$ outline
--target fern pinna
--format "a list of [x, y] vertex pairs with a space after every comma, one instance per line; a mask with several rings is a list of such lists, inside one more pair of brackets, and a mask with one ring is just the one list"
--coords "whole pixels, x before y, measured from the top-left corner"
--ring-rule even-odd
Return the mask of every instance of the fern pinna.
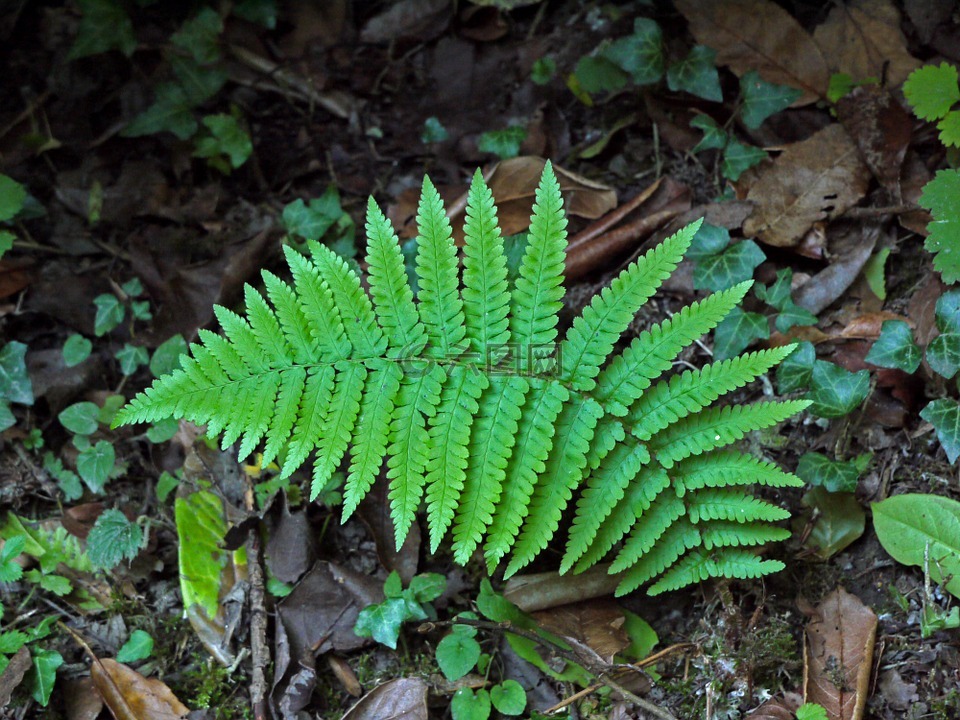
[[745, 485], [796, 486], [801, 481], [769, 463], [728, 448], [748, 432], [779, 423], [806, 406], [806, 401], [763, 402], [744, 406], [713, 406], [714, 401], [767, 371], [791, 352], [792, 346], [763, 350], [660, 380], [680, 351], [717, 325], [744, 298], [749, 282], [706, 297], [643, 333], [607, 362], [638, 309], [679, 264], [700, 223], [684, 228], [623, 270], [584, 310], [560, 341], [557, 320], [562, 305], [566, 234], [559, 184], [547, 163], [537, 192], [526, 250], [512, 289], [492, 196], [478, 170], [467, 197], [462, 265], [438, 191], [425, 179], [417, 216], [416, 299], [408, 283], [398, 239], [371, 198], [366, 223], [369, 294], [348, 264], [326, 247], [312, 242], [309, 257], [285, 247], [293, 285], [264, 271], [266, 297], [246, 286], [246, 318], [217, 306], [222, 336], [203, 329], [181, 367], [135, 397], [117, 416], [117, 423], [149, 422], [172, 416], [203, 424], [228, 447], [238, 441], [241, 460], [264, 442], [263, 465], [278, 459], [283, 477], [291, 475], [314, 452], [312, 486], [315, 497], [350, 452], [342, 517], [349, 518], [385, 466], [398, 548], [425, 500], [431, 550], [450, 532], [455, 560], [464, 564], [481, 545], [490, 571], [510, 552], [506, 575], [515, 574], [545, 549], [577, 491], [577, 501], [560, 570], [580, 572], [612, 553], [611, 572], [622, 574], [618, 595], [659, 577], [649, 590], [652, 595], [715, 576], [756, 577], [782, 569], [782, 563], [758, 558], [748, 547], [782, 539], [789, 533], [773, 524], [788, 513], [743, 491]]

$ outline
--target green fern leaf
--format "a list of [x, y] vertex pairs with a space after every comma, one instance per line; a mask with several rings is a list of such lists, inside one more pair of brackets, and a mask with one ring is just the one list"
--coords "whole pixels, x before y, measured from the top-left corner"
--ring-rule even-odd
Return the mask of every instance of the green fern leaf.
[[784, 528], [762, 523], [753, 523], [745, 524], [734, 521], [713, 521], [699, 525], [704, 549], [708, 551], [716, 548], [746, 545], [761, 545], [772, 542], [782, 541], [790, 537], [790, 532]]
[[745, 523], [756, 521], [774, 522], [788, 518], [789, 514], [786, 510], [756, 498], [749, 494], [727, 489], [705, 489], [693, 493], [687, 503], [687, 513], [693, 523], [714, 520], [721, 520]]
[[610, 566], [610, 573], [615, 574], [623, 571], [636, 564], [639, 559], [651, 551], [666, 531], [679, 519], [684, 516], [686, 509], [680, 500], [668, 494], [664, 494], [646, 508], [636, 508], [633, 530]]
[[727, 486], [759, 484], [774, 487], [804, 487], [804, 482], [795, 475], [782, 471], [774, 464], [749, 455], [727, 450], [720, 450], [688, 458], [677, 464], [672, 472], [674, 487], [681, 498], [688, 491], [708, 487], [714, 488]]
[[322, 279], [316, 266], [289, 246], [284, 246], [284, 252], [294, 279], [296, 290], [302, 304], [298, 304], [296, 297], [291, 298], [295, 313], [299, 311], [296, 321], [299, 325], [302, 317], [312, 336], [320, 352], [310, 352], [310, 359], [318, 355], [336, 360], [348, 359], [351, 350], [338, 309], [333, 300], [333, 295], [329, 287]]
[[755, 578], [781, 571], [784, 567], [783, 562], [768, 560], [762, 560], [748, 551], [725, 549], [712, 553], [698, 549], [690, 553], [663, 575], [660, 580], [649, 589], [648, 594], [655, 595], [681, 588], [693, 583], [705, 580], [712, 577]]
[[343, 457], [347, 449], [359, 411], [364, 384], [367, 374], [366, 366], [358, 363], [344, 363], [337, 366], [336, 382], [330, 405], [322, 424], [319, 436], [316, 441], [316, 448], [312, 489], [310, 496], [311, 500], [315, 499], [328, 483]]
[[331, 364], [314, 369], [309, 373], [303, 393], [301, 409], [293, 428], [285, 459], [281, 469], [281, 478], [289, 477], [306, 459], [311, 451], [316, 447], [332, 397], [335, 374], [335, 369]]
[[659, 538], [659, 542], [624, 573], [622, 579], [615, 592], [616, 597], [623, 596], [670, 568], [687, 551], [700, 545], [701, 539], [699, 529], [682, 519], [673, 525]]

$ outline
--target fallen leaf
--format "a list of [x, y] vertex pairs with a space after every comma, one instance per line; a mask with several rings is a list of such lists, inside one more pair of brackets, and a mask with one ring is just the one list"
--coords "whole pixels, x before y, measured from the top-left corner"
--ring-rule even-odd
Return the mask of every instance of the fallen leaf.
[[899, 320], [912, 324], [909, 319], [891, 312], [882, 311], [863, 314], [846, 323], [838, 336], [848, 339], [861, 339], [874, 340], [879, 337], [883, 322], [890, 320]]
[[334, 674], [349, 694], [355, 697], [360, 697], [362, 694], [362, 687], [355, 673], [347, 661], [341, 657], [329, 652], [326, 656], [329, 666]]
[[845, 233], [831, 243], [833, 255], [830, 265], [809, 280], [794, 293], [794, 299], [797, 305], [817, 315], [840, 297], [856, 280], [872, 253], [878, 239], [879, 229], [877, 225], [856, 224], [847, 228]]
[[267, 566], [274, 577], [286, 583], [294, 583], [307, 572], [316, 558], [313, 532], [305, 512], [301, 509], [291, 512], [288, 505], [286, 494], [281, 492], [271, 505], [270, 511], [264, 516], [264, 521], [267, 540], [264, 549], [264, 555]]
[[562, 637], [570, 643], [578, 653], [587, 651], [593, 661], [598, 659], [608, 664], [613, 663], [614, 656], [629, 645], [630, 640], [624, 628], [625, 617], [617, 604], [610, 600], [601, 600], [586, 602], [574, 603], [534, 613], [534, 617], [542, 629]]
[[[918, 205], [924, 187], [934, 176], [913, 150], [907, 152], [902, 166], [900, 183], [902, 202]], [[899, 214], [898, 221], [903, 228], [925, 237], [929, 234], [928, 225], [933, 219], [930, 213], [926, 209], [918, 208], [918, 210]]]
[[747, 199], [755, 203], [755, 210], [744, 224], [744, 235], [757, 238], [770, 245], [781, 247], [795, 247], [814, 223], [838, 216], [861, 199], [867, 191], [870, 172], [860, 157], [857, 146], [841, 125], [835, 124], [823, 129], [804, 141], [788, 146], [780, 156], [751, 176]]
[[64, 700], [66, 720], [97, 720], [101, 713], [104, 705], [102, 698], [96, 690], [91, 677], [82, 677], [71, 680], [65, 680], [62, 689], [62, 696]]
[[841, 72], [849, 75], [856, 81], [874, 78], [883, 80], [888, 86], [895, 87], [901, 85], [912, 71], [922, 64], [907, 52], [905, 37], [900, 29], [901, 20], [899, 11], [890, 0], [849, 0], [848, 2], [835, 4], [824, 22], [814, 29], [813, 38], [820, 47], [832, 72]]
[[803, 702], [802, 698], [798, 693], [788, 692], [781, 698], [776, 698], [768, 700], [755, 710], [746, 716], [746, 720], [795, 720], [795, 714], [797, 710]]
[[148, 679], [127, 666], [108, 658], [95, 660], [91, 666], [91, 676], [95, 687], [116, 720], [180, 720], [190, 712], [161, 680], [152, 678]]
[[428, 720], [427, 684], [421, 678], [400, 678], [381, 684], [368, 693], [347, 712], [343, 715], [342, 720], [403, 720]]
[[32, 664], [30, 653], [26, 646], [21, 646], [9, 660], [8, 664], [0, 675], [0, 709], [5, 708], [10, 701], [12, 693], [21, 683], [27, 671], [31, 668]]
[[890, 194], [892, 201], [898, 204], [901, 200], [900, 175], [907, 149], [910, 142], [914, 123], [913, 119], [887, 89], [872, 85], [858, 87], [842, 98], [837, 104], [838, 117], [859, 148], [861, 156], [875, 177]]
[[754, 69], [768, 82], [794, 87], [804, 91], [794, 106], [809, 104], [825, 96], [828, 87], [830, 74], [826, 60], [814, 40], [788, 12], [770, 0], [726, 0], [700, 3], [696, 0], [676, 0], [675, 5], [688, 20], [691, 32], [699, 43], [717, 51], [716, 63], [729, 66], [739, 76]]
[[443, 33], [450, 21], [452, 15], [447, 8], [450, 0], [403, 0], [387, 5], [385, 10], [368, 21], [361, 31], [360, 42], [373, 44], [391, 42], [402, 38], [424, 42], [434, 39]]
[[838, 587], [817, 607], [806, 613], [810, 618], [805, 631], [804, 660], [804, 699], [808, 702], [821, 704], [827, 711], [828, 717], [840, 720], [861, 720], [868, 696], [877, 623], [877, 615], [857, 597]]
[[607, 565], [598, 565], [578, 575], [559, 575], [554, 572], [515, 576], [508, 580], [504, 588], [503, 596], [524, 612], [531, 612], [612, 594], [618, 583], [618, 578], [607, 574]]

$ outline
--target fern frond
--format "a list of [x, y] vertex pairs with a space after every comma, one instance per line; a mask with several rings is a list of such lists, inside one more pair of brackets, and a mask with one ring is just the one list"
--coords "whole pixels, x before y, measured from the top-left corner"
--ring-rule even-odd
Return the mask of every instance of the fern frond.
[[716, 548], [755, 545], [761, 545], [769, 543], [782, 541], [790, 537], [790, 533], [787, 529], [764, 523], [751, 523], [745, 524], [734, 521], [713, 521], [699, 524], [704, 549], [708, 551]]
[[440, 195], [429, 179], [425, 177], [417, 218], [418, 225], [416, 271], [419, 281], [418, 308], [429, 339], [427, 353], [436, 358], [446, 358], [461, 353], [464, 349], [460, 344], [466, 334], [462, 304], [458, 288], [458, 263], [449, 220], [446, 216]]
[[250, 326], [262, 351], [266, 357], [271, 368], [290, 367], [294, 352], [287, 342], [276, 315], [261, 294], [247, 283], [244, 287], [244, 299]]
[[795, 475], [783, 471], [774, 464], [746, 454], [728, 450], [718, 450], [685, 459], [676, 465], [671, 473], [677, 494], [682, 497], [687, 491], [708, 487], [719, 487], [757, 484], [772, 487], [804, 487], [803, 481]]
[[512, 298], [510, 324], [511, 340], [519, 349], [518, 365], [520, 372], [525, 373], [537, 367], [536, 359], [554, 342], [557, 335], [556, 327], [564, 293], [563, 282], [566, 241], [566, 219], [563, 214], [560, 188], [551, 165], [547, 161], [535, 197], [534, 212], [529, 230], [527, 249], [522, 259]]
[[638, 337], [600, 373], [594, 395], [608, 410], [616, 415], [625, 415], [629, 407], [651, 383], [657, 377], [671, 366], [679, 352], [718, 324], [732, 309], [738, 305], [752, 285], [752, 281], [746, 281], [687, 306], [674, 316], [644, 332]]
[[327, 484], [346, 452], [360, 408], [360, 403], [367, 374], [367, 368], [359, 363], [344, 363], [337, 366], [336, 382], [330, 405], [321, 427], [320, 435], [316, 443], [316, 448], [311, 497], [316, 497]]
[[743, 579], [759, 577], [784, 570], [784, 563], [772, 560], [762, 560], [748, 551], [736, 550], [726, 548], [712, 553], [699, 549], [691, 552], [669, 570], [648, 590], [648, 594], [653, 596], [711, 578], [728, 577]]
[[[319, 356], [334, 360], [342, 360], [349, 358], [351, 348], [338, 309], [333, 300], [333, 295], [327, 283], [322, 279], [316, 266], [290, 246], [284, 246], [284, 252], [293, 276], [297, 293], [291, 300], [297, 324], [304, 320], [319, 350]], [[312, 352], [310, 359], [316, 358], [317, 352]]]
[[667, 382], [661, 382], [646, 392], [631, 406], [626, 420], [633, 429], [633, 433], [641, 440], [648, 440], [657, 432], [685, 417], [706, 407], [727, 393], [745, 385], [777, 364], [793, 351], [794, 345], [755, 352], [706, 366], [698, 371], [686, 371], [681, 375], [675, 375]]
[[730, 406], [705, 410], [685, 418], [654, 435], [650, 442], [650, 447], [660, 463], [669, 470], [677, 462], [692, 455], [697, 455], [729, 444], [742, 438], [749, 432], [772, 426], [799, 412], [811, 403], [806, 400], [763, 402], [745, 406]]
[[281, 382], [276, 401], [276, 410], [270, 426], [265, 447], [261, 461], [261, 466], [266, 467], [274, 460], [285, 446], [299, 415], [300, 405], [306, 383], [307, 373], [303, 367], [295, 366], [288, 369], [281, 374]]
[[631, 264], [614, 279], [611, 284], [596, 295], [574, 322], [561, 346], [562, 377], [579, 390], [588, 391], [594, 388], [601, 364], [605, 361], [641, 306], [653, 295], [662, 282], [668, 278], [677, 267], [703, 221], [698, 221], [680, 230]]
[[700, 545], [701, 539], [699, 530], [684, 519], [681, 519], [664, 532], [656, 545], [625, 572], [622, 579], [615, 592], [617, 598], [632, 591], [668, 569], [687, 551]]
[[651, 551], [663, 535], [679, 518], [683, 517], [686, 511], [683, 503], [675, 497], [665, 493], [646, 508], [635, 507], [635, 522], [629, 537], [611, 564], [609, 572], [613, 574], [621, 572], [636, 564], [639, 559]]
[[331, 364], [310, 369], [302, 397], [300, 410], [292, 430], [284, 462], [281, 468], [281, 478], [289, 477], [296, 469], [300, 467], [317, 444], [332, 396], [335, 376], [335, 369]]
[[715, 520], [733, 521], [743, 523], [758, 521], [775, 522], [789, 518], [789, 512], [746, 493], [728, 489], [706, 489], [692, 493], [687, 502], [687, 513], [693, 523]]
[[293, 351], [293, 359], [296, 364], [304, 366], [312, 362], [320, 352], [320, 347], [314, 338], [306, 315], [306, 311], [297, 294], [289, 285], [265, 269], [261, 274], [270, 300], [275, 308], [277, 317], [287, 342]]

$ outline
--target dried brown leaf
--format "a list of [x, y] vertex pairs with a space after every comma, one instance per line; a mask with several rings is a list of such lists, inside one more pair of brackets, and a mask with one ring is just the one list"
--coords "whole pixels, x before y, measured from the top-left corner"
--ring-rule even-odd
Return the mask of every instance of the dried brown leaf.
[[795, 713], [802, 703], [802, 697], [796, 693], [788, 692], [781, 698], [775, 698], [767, 701], [747, 716], [745, 720], [795, 720]]
[[623, 626], [625, 619], [622, 611], [613, 601], [608, 600], [574, 603], [534, 613], [534, 617], [543, 629], [562, 637], [572, 644], [576, 651], [593, 655], [592, 660], [598, 659], [608, 664], [613, 662], [614, 656], [629, 645], [630, 640]]
[[393, 720], [428, 720], [427, 684], [421, 678], [401, 678], [381, 684], [368, 693], [343, 716], [341, 720], [382, 720], [386, 718]]
[[826, 60], [814, 40], [788, 12], [770, 0], [720, 0], [712, 2], [700, 2], [696, 0], [676, 0], [675, 5], [686, 18], [697, 41], [717, 50], [717, 64], [728, 65], [738, 76], [755, 69], [766, 81], [801, 89], [804, 93], [795, 105], [809, 104], [826, 95], [830, 74]]
[[576, 576], [562, 575], [552, 572], [515, 576], [508, 580], [504, 588], [504, 597], [526, 613], [613, 594], [619, 579], [608, 574], [606, 565], [598, 565]]
[[806, 702], [817, 703], [825, 708], [829, 717], [841, 720], [861, 720], [868, 695], [877, 622], [877, 615], [857, 597], [838, 587], [816, 608], [809, 613], [810, 619], [805, 629], [804, 666], [804, 695]]
[[169, 688], [162, 681], [152, 678], [146, 678], [129, 667], [108, 658], [93, 661], [91, 668], [91, 676], [95, 687], [116, 720], [179, 720], [189, 714], [189, 709], [181, 703]]
[[21, 683], [27, 671], [31, 666], [31, 658], [30, 653], [26, 646], [22, 646], [10, 659], [6, 667], [0, 675], [0, 709], [5, 708], [9, 702], [13, 692]]
[[900, 29], [900, 12], [890, 0], [851, 0], [847, 2], [834, 4], [825, 22], [815, 28], [813, 36], [826, 58], [831, 71], [846, 73], [857, 81], [873, 78], [884, 81], [889, 86], [899, 86], [921, 63], [910, 55], [906, 47], [906, 39]]
[[790, 145], [777, 159], [760, 170], [752, 180], [746, 198], [755, 203], [755, 210], [744, 224], [744, 234], [758, 238], [771, 246], [795, 247], [814, 223], [838, 216], [864, 196], [869, 182], [869, 171], [860, 156], [856, 145], [841, 125], [835, 124], [825, 128], [804, 141]]
[[840, 298], [858, 277], [876, 245], [879, 234], [879, 226], [861, 224], [848, 227], [845, 232], [831, 242], [832, 259], [831, 264], [808, 281], [794, 293], [794, 299], [797, 304], [816, 315]]

